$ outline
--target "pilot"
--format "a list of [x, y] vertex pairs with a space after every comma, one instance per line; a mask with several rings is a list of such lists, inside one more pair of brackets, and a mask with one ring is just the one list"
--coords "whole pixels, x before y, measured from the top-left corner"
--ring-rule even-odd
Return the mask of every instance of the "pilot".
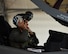
[[29, 47], [36, 47], [39, 42], [38, 38], [36, 36], [35, 32], [31, 31], [31, 30], [28, 25], [28, 22], [32, 19], [33, 15], [33, 13], [29, 11], [28, 11], [24, 14], [17, 14], [15, 17], [14, 15], [13, 22], [17, 27], [18, 28], [13, 29], [10, 34], [9, 38], [10, 42], [10, 45], [13, 47], [19, 48], [26, 49]]

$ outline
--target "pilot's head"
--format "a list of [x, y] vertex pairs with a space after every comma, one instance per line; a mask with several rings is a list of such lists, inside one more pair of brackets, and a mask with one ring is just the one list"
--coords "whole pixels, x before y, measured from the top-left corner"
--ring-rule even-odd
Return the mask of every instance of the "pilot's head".
[[17, 27], [18, 21], [22, 22], [22, 20], [26, 21], [24, 20], [30, 21], [33, 17], [33, 13], [29, 11], [28, 11], [24, 14], [25, 13], [17, 14], [17, 15], [13, 17], [13, 22]]

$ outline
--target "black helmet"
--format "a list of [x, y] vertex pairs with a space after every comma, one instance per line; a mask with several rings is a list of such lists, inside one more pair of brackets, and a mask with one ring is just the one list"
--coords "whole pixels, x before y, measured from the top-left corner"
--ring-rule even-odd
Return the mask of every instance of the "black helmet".
[[20, 19], [20, 21], [25, 20], [26, 20], [30, 21], [33, 17], [33, 13], [29, 11], [28, 10], [25, 14], [23, 13], [17, 14], [17, 15], [13, 17], [13, 22], [16, 26], [18, 22]]
[[29, 21], [33, 18], [33, 13], [31, 11], [27, 11], [25, 14], [24, 18]]
[[22, 16], [23, 20], [25, 19], [26, 20], [30, 21], [33, 17], [33, 13], [30, 11], [26, 11], [25, 15], [24, 13], [21, 13], [16, 15]]

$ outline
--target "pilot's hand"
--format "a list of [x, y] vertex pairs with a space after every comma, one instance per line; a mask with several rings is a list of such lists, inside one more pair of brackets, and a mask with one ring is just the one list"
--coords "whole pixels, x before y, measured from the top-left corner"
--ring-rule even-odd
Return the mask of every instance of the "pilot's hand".
[[29, 34], [33, 35], [33, 32], [32, 31], [28, 26], [27, 29], [29, 33]]

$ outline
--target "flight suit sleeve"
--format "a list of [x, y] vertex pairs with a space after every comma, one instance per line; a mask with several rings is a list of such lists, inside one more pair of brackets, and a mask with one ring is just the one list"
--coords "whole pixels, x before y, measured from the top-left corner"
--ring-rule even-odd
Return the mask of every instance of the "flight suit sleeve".
[[38, 37], [37, 39], [36, 35], [34, 31], [33, 34], [30, 34], [30, 45], [33, 46], [37, 46], [37, 45], [39, 42]]

